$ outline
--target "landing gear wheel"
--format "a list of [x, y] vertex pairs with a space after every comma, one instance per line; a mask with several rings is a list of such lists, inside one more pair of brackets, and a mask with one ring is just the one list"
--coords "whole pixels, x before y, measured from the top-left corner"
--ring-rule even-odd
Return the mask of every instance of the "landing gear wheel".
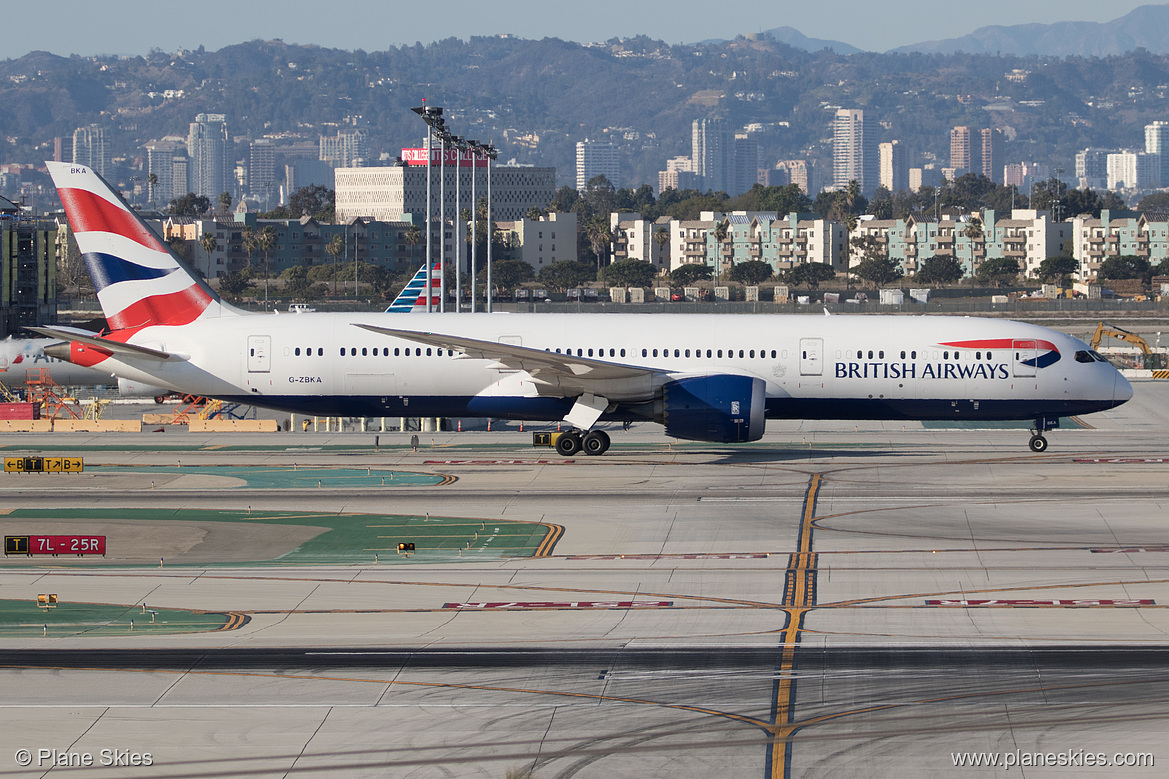
[[597, 456], [604, 454], [610, 446], [610, 438], [604, 431], [598, 430], [594, 430], [585, 434], [581, 440], [581, 444], [584, 452], [588, 455]]
[[576, 455], [582, 449], [582, 440], [578, 432], [570, 432], [560, 435], [556, 440], [555, 447], [557, 452], [562, 456], [569, 457]]
[[1037, 453], [1044, 452], [1048, 446], [1048, 442], [1046, 438], [1040, 434], [1034, 434], [1029, 441], [1029, 446], [1032, 451]]

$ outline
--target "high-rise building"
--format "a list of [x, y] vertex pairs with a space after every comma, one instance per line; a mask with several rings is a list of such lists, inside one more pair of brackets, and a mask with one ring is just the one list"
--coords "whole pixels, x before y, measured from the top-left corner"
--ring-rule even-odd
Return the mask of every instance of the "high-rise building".
[[[147, 155], [148, 195], [151, 206], [163, 207], [172, 200], [188, 193], [186, 169], [186, 141], [178, 136], [167, 136], [159, 140], [152, 141], [144, 145]], [[176, 163], [181, 169], [180, 174], [175, 177]], [[150, 175], [154, 177], [154, 182], [151, 186]]]
[[1158, 174], [1158, 180], [1154, 184], [1164, 186], [1169, 180], [1169, 122], [1163, 121], [1154, 121], [1153, 123], [1145, 126], [1145, 153], [1159, 155]]
[[86, 127], [76, 129], [73, 134], [72, 163], [80, 165], [84, 165], [104, 176], [112, 172], [110, 168], [111, 153], [103, 128], [96, 125], [90, 125]]
[[1003, 156], [1002, 146], [1003, 140], [1003, 135], [1001, 130], [994, 128], [984, 128], [979, 131], [980, 147], [980, 154], [974, 161], [976, 165], [972, 172], [978, 173], [997, 183], [1001, 183], [1001, 163]]
[[893, 193], [908, 189], [908, 169], [904, 146], [897, 140], [889, 141], [878, 145], [879, 159], [879, 183]]
[[812, 194], [812, 183], [808, 163], [804, 160], [781, 160], [776, 163], [775, 168], [780, 169], [786, 172], [787, 184], [797, 184], [805, 194]]
[[841, 108], [835, 113], [833, 140], [833, 184], [835, 189], [845, 189], [851, 180], [857, 180], [863, 193], [871, 193], [877, 186], [879, 175], [879, 164], [875, 128], [866, 126], [863, 110]]
[[620, 162], [617, 144], [607, 141], [595, 141], [587, 139], [576, 143], [576, 190], [583, 192], [589, 180], [598, 176], [605, 176], [614, 187], [620, 186]]
[[1107, 185], [1107, 158], [1110, 153], [1114, 153], [1116, 149], [1092, 148], [1087, 148], [1077, 152], [1075, 159], [1075, 175], [1078, 187], [1083, 188], [1104, 189]]
[[702, 188], [714, 191], [727, 191], [732, 159], [732, 138], [723, 119], [706, 118], [692, 121], [692, 150], [691, 159], [694, 173], [700, 178]]
[[731, 181], [729, 183], [728, 195], [735, 196], [749, 191], [758, 181], [758, 174], [761, 164], [761, 155], [758, 142], [746, 134], [736, 134], [733, 143], [733, 160]]
[[954, 126], [950, 134], [950, 162], [949, 167], [958, 170], [971, 171], [971, 132], [969, 126]]
[[320, 136], [320, 160], [328, 162], [334, 167], [361, 167], [365, 165], [368, 152], [368, 130], [363, 127], [351, 127], [340, 129], [335, 136]]
[[187, 144], [190, 161], [188, 173], [189, 192], [209, 198], [214, 204], [222, 192], [230, 191], [232, 179], [230, 173], [232, 165], [230, 142], [225, 115], [200, 113], [190, 125]]
[[278, 197], [279, 193], [275, 175], [275, 146], [269, 139], [258, 139], [249, 145], [247, 176], [248, 190], [251, 196], [262, 202], [267, 210], [271, 210], [273, 197]]
[[1144, 152], [1124, 151], [1109, 154], [1107, 158], [1107, 188], [1111, 190], [1143, 188], [1157, 185], [1160, 173], [1160, 155]]

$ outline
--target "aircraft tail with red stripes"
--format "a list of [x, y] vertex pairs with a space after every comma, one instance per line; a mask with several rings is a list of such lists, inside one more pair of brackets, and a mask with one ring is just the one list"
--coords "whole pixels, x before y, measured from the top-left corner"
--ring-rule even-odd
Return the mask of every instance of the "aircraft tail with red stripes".
[[68, 163], [46, 162], [56, 186], [111, 330], [132, 332], [151, 325], [180, 326], [197, 320], [245, 313], [229, 305], [152, 231], [107, 181], [89, 167]]

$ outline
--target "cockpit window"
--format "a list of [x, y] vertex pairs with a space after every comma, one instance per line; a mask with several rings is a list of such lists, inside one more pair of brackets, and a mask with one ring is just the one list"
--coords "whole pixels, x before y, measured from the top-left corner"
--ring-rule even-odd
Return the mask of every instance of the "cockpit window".
[[1075, 351], [1075, 361], [1081, 363], [1091, 363], [1095, 361], [1092, 355], [1087, 351], [1083, 350]]
[[1093, 350], [1094, 351], [1090, 351], [1091, 356], [1098, 362], [1108, 362], [1107, 358], [1097, 352]]

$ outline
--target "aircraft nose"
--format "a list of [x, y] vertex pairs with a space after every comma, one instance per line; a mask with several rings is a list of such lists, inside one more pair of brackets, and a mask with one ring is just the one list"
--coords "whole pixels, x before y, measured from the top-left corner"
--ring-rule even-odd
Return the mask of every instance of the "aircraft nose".
[[1114, 371], [1115, 375], [1113, 396], [1114, 402], [1118, 405], [1128, 401], [1133, 397], [1134, 392], [1131, 383], [1118, 371]]

